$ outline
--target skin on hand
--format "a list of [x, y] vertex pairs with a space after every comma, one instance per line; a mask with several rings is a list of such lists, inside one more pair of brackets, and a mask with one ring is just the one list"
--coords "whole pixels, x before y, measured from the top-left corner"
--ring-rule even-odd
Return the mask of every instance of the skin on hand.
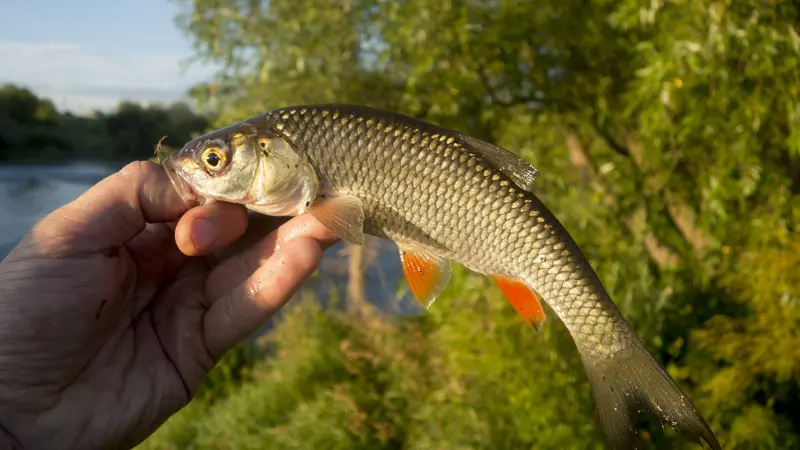
[[192, 208], [181, 199], [159, 165], [137, 161], [94, 186], [79, 198], [42, 219], [0, 264], [0, 445], [4, 448], [129, 448], [139, 443], [190, 400], [198, 386], [222, 354], [251, 333], [280, 308], [317, 267], [323, 250], [337, 241], [334, 235], [309, 214], [287, 220], [263, 217], [251, 220], [241, 205], [214, 203]]

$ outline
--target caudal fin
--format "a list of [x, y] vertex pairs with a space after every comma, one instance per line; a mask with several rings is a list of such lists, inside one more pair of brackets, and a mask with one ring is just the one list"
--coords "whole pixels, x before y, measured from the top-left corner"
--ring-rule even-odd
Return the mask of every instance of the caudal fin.
[[662, 424], [668, 424], [680, 434], [702, 445], [701, 438], [714, 450], [721, 450], [720, 444], [708, 425], [692, 403], [674, 381], [650, 355], [638, 340], [633, 346], [610, 359], [593, 358], [587, 355], [582, 359], [593, 390], [601, 424], [610, 448], [615, 450], [643, 448], [634, 424], [639, 412], [649, 411], [658, 418]]

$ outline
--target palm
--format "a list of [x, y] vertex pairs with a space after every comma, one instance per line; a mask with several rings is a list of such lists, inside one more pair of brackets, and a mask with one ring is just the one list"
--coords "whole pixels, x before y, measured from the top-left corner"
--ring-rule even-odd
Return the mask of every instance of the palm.
[[[82, 430], [81, 426], [69, 427], [63, 423], [65, 417], [82, 426], [99, 411], [115, 411], [122, 414], [99, 419], [106, 422], [120, 416], [125, 423], [134, 417], [140, 429], [131, 430], [114, 423], [96, 424], [109, 435], [92, 435], [93, 442], [82, 442], [80, 434], [67, 439], [92, 447], [98, 443], [140, 438], [190, 399], [192, 393], [214, 361], [205, 348], [201, 324], [206, 309], [203, 302], [207, 265], [202, 258], [183, 257], [174, 242], [173, 234], [166, 226], [154, 224], [129, 243], [103, 253], [69, 257], [55, 261], [34, 277], [44, 282], [30, 285], [28, 292], [22, 292], [31, 314], [46, 313], [56, 304], [60, 318], [57, 324], [31, 334], [10, 333], [13, 347], [25, 350], [29, 370], [21, 371], [14, 381], [34, 395], [25, 395], [26, 409], [39, 415], [39, 420], [64, 429]], [[44, 281], [55, 276], [67, 282], [48, 289]], [[24, 265], [26, 260], [16, 260], [13, 256], [5, 263]]]

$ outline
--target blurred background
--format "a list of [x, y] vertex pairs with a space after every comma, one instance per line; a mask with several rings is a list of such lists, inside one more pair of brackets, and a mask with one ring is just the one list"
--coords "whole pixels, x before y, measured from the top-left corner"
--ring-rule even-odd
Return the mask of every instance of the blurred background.
[[[359, 103], [399, 111], [497, 143], [529, 159], [541, 172], [536, 191], [567, 226], [638, 334], [706, 416], [726, 449], [800, 449], [800, 4], [777, 0], [578, 1], [574, 0], [144, 0], [132, 2], [30, 0], [0, 3], [0, 256], [5, 256], [37, 219], [81, 194], [89, 186], [131, 160], [150, 158], [161, 135], [173, 149], [196, 135], [280, 106], [303, 103]], [[444, 449], [604, 449], [589, 388], [573, 342], [553, 312], [540, 335], [527, 328], [490, 280], [457, 267], [449, 288], [427, 313], [407, 293], [394, 244], [373, 239], [364, 247], [335, 246], [289, 308], [221, 361], [195, 400], [139, 447], [143, 449]], [[642, 418], [643, 433], [653, 448], [696, 448], [649, 420]]]

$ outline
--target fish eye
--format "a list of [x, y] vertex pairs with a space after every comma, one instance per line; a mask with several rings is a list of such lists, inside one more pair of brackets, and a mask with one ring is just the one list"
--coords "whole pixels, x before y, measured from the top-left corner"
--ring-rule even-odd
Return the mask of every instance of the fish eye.
[[203, 153], [201, 157], [203, 162], [208, 169], [212, 171], [217, 171], [223, 168], [227, 162], [227, 158], [224, 152], [223, 153], [219, 147], [208, 147]]

